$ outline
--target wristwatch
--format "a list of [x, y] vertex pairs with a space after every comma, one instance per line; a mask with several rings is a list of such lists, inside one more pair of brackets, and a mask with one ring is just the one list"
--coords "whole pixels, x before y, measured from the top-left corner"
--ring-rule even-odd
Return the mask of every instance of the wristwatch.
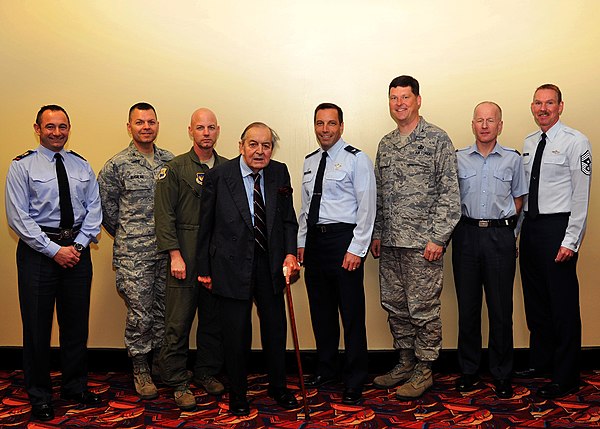
[[85, 248], [82, 244], [78, 243], [74, 243], [73, 245], [74, 249], [80, 253], [82, 253]]

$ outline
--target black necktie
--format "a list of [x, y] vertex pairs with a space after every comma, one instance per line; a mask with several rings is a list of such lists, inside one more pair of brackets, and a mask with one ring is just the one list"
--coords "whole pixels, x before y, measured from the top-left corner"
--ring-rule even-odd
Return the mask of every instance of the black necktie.
[[265, 206], [260, 187], [260, 175], [257, 173], [252, 174], [254, 181], [254, 190], [253, 194], [254, 200], [254, 230], [255, 242], [265, 251], [267, 251], [267, 239], [266, 216]]
[[307, 226], [313, 226], [317, 224], [319, 219], [320, 204], [322, 195], [322, 189], [324, 173], [326, 165], [327, 152], [323, 151], [317, 172], [311, 201], [307, 221]]
[[528, 200], [528, 216], [535, 219], [539, 212], [538, 198], [539, 188], [539, 182], [542, 156], [546, 143], [546, 134], [542, 132], [540, 142], [538, 143], [532, 167], [530, 180]]
[[55, 160], [59, 191], [59, 204], [61, 216], [60, 217], [60, 228], [65, 229], [72, 229], [74, 222], [74, 216], [67, 173], [60, 153], [56, 153], [54, 156]]

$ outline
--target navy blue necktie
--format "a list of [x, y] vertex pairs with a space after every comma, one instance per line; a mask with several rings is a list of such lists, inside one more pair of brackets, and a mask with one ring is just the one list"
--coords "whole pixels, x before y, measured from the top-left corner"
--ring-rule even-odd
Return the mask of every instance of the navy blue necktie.
[[317, 224], [319, 219], [320, 204], [322, 195], [322, 189], [324, 173], [326, 165], [327, 152], [324, 151], [322, 154], [322, 158], [319, 164], [316, 177], [311, 201], [308, 214], [307, 223], [308, 226], [313, 226]]
[[54, 156], [59, 190], [59, 204], [61, 216], [60, 217], [60, 229], [72, 229], [74, 222], [74, 216], [67, 173], [60, 153], [56, 153]]
[[546, 142], [546, 134], [542, 133], [540, 142], [538, 143], [532, 167], [530, 181], [528, 199], [528, 210], [527, 214], [533, 219], [535, 219], [539, 213], [538, 197], [539, 191], [539, 182], [541, 166], [541, 161]]

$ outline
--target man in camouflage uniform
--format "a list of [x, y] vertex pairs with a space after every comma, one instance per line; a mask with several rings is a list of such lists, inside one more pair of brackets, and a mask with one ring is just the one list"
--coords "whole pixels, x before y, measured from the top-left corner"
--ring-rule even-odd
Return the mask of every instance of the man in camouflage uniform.
[[127, 308], [125, 335], [125, 345], [133, 363], [134, 382], [136, 390], [143, 399], [153, 399], [159, 395], [152, 380], [148, 363], [149, 354], [152, 350], [156, 359], [163, 343], [164, 329], [164, 301], [167, 258], [165, 254], [158, 253], [153, 218], [155, 181], [164, 163], [173, 158], [173, 154], [154, 145], [159, 126], [154, 108], [146, 103], [138, 103], [130, 108], [127, 128], [133, 140], [128, 147], [107, 161], [98, 176], [103, 215], [103, 226], [114, 238], [113, 261], [116, 271], [116, 283], [119, 294], [124, 298]]
[[377, 182], [377, 211], [371, 250], [374, 257], [381, 257], [380, 268], [381, 304], [387, 312], [395, 349], [399, 351], [399, 362], [391, 371], [374, 379], [374, 387], [386, 389], [399, 385], [395, 395], [400, 399], [420, 397], [433, 383], [431, 364], [437, 359], [441, 345], [440, 297], [443, 283], [443, 255], [453, 229], [461, 216], [456, 157], [451, 140], [443, 130], [425, 121], [419, 114], [421, 100], [418, 81], [410, 76], [398, 76], [389, 84], [389, 106], [391, 116], [398, 128], [384, 136], [379, 144], [375, 165], [375, 174]]
[[158, 250], [169, 254], [165, 315], [165, 339], [161, 352], [161, 374], [163, 382], [175, 389], [174, 395], [175, 401], [182, 410], [192, 410], [196, 408], [195, 397], [189, 388], [190, 374], [186, 368], [191, 326], [197, 310], [198, 324], [196, 334], [197, 351], [194, 372], [194, 382], [204, 387], [209, 394], [218, 395], [224, 392], [224, 385], [213, 376], [221, 370], [224, 360], [220, 326], [217, 317], [217, 302], [208, 289], [199, 286], [197, 278], [197, 253], [200, 205], [200, 199], [205, 173], [227, 160], [213, 150], [220, 132], [215, 114], [207, 108], [200, 108], [193, 113], [188, 131], [194, 145], [189, 152], [177, 156], [160, 170], [155, 195], [155, 219]]

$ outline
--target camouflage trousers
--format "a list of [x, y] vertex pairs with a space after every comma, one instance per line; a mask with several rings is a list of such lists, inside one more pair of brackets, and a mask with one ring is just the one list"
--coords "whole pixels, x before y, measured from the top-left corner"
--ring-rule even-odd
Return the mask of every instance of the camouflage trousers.
[[166, 268], [167, 262], [166, 257], [158, 260], [135, 260], [131, 259], [120, 261], [116, 269], [116, 284], [117, 290], [124, 300], [127, 307], [127, 312], [124, 341], [127, 350], [130, 357], [148, 353], [153, 349], [158, 349], [163, 345], [164, 329]]
[[416, 357], [422, 361], [433, 361], [437, 359], [441, 348], [442, 332], [442, 327], [440, 315], [441, 307], [440, 297], [443, 284], [443, 258], [437, 261], [430, 262], [423, 258], [423, 250], [415, 249], [382, 246], [379, 266], [381, 306], [388, 312], [388, 320], [391, 332], [394, 338], [394, 349], [413, 349]]

